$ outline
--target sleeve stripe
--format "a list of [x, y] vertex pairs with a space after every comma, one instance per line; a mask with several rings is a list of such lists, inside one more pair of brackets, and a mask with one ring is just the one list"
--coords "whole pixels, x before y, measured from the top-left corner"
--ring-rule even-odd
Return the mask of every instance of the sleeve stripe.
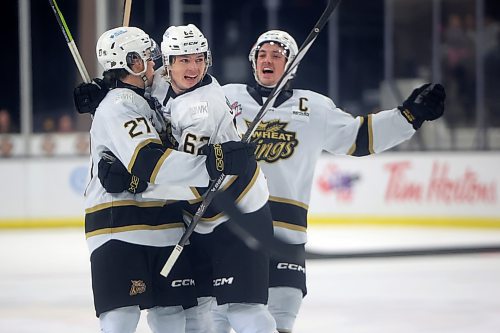
[[348, 154], [355, 156], [364, 156], [374, 154], [373, 143], [373, 134], [372, 119], [372, 115], [368, 115], [363, 117], [359, 128], [355, 143], [353, 145], [349, 150]]
[[252, 178], [245, 189], [244, 190], [237, 198], [235, 201], [237, 203], [241, 200], [252, 187], [256, 180], [257, 180], [258, 176], [260, 173], [260, 167], [257, 167], [255, 172]]
[[374, 154], [373, 141], [373, 131], [372, 118], [372, 114], [368, 115], [368, 135], [369, 139], [368, 148], [370, 154]]
[[[192, 200], [187, 201], [190, 204], [195, 204], [203, 201], [203, 194], [208, 188], [193, 188], [192, 186], [191, 190], [197, 198]], [[218, 190], [226, 191], [238, 178], [238, 176], [228, 176], [226, 177], [231, 177], [227, 183], [222, 187]], [[203, 193], [201, 191], [200, 193], [199, 189], [203, 189]]]
[[304, 232], [308, 231], [307, 230], [307, 228], [289, 223], [273, 220], [273, 226], [278, 227], [284, 228], [286, 229]]
[[270, 196], [269, 199], [269, 201], [280, 203], [288, 204], [290, 205], [297, 206], [306, 210], [308, 210], [308, 205], [306, 204], [295, 200], [278, 197], [274, 196]]
[[138, 155], [141, 149], [151, 143], [162, 144], [161, 140], [156, 138], [154, 139], [149, 139], [142, 142], [138, 144], [136, 148], [128, 165], [127, 170], [131, 173], [132, 173], [132, 169], [134, 165]]
[[155, 166], [155, 168], [154, 168], [149, 181], [150, 183], [154, 183], [158, 174], [159, 171], [164, 162], [172, 152], [172, 149], [167, 149], [158, 161]]

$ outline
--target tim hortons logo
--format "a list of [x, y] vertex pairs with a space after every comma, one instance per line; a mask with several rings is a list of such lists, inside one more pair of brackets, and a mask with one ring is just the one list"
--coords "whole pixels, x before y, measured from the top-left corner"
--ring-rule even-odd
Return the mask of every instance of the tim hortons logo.
[[429, 179], [422, 181], [417, 181], [412, 178], [412, 165], [410, 161], [403, 161], [401, 162], [389, 163], [385, 167], [389, 174], [388, 184], [385, 195], [386, 201], [401, 202], [440, 202], [445, 204], [470, 203], [496, 204], [497, 200], [497, 185], [494, 180], [488, 181], [481, 181], [479, 173], [469, 168], [457, 171], [455, 166], [453, 174], [449, 169], [453, 169], [453, 165], [437, 161], [433, 163]]
[[[267, 122], [260, 122], [252, 136], [251, 141], [257, 145], [255, 155], [257, 160], [272, 163], [282, 159], [286, 159], [292, 156], [299, 142], [296, 138], [296, 132], [286, 131], [285, 129], [288, 123], [279, 121], [278, 118]], [[247, 127], [252, 121], [245, 120]]]
[[132, 296], [143, 293], [146, 291], [146, 284], [141, 280], [131, 280], [131, 286], [129, 294]]

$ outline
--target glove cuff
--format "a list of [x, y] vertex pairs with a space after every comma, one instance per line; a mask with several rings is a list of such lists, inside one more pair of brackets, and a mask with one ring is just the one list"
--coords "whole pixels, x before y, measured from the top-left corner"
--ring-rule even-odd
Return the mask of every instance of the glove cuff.
[[406, 108], [402, 106], [398, 106], [398, 108], [404, 118], [412, 125], [415, 130], [418, 130], [421, 126], [423, 122], [424, 121], [420, 119], [413, 114], [409, 108]]

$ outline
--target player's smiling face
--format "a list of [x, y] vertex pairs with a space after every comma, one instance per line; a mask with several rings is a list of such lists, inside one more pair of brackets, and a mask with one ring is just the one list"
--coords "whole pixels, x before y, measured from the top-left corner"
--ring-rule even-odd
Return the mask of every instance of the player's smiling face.
[[205, 72], [206, 63], [205, 58], [203, 53], [175, 56], [175, 59], [170, 67], [171, 83], [173, 90], [178, 94], [183, 92], [186, 90], [191, 88], [201, 81]]
[[256, 64], [257, 74], [261, 84], [265, 86], [274, 86], [284, 73], [287, 58], [286, 58], [284, 49], [279, 44], [272, 42], [266, 43], [261, 46], [258, 52]]

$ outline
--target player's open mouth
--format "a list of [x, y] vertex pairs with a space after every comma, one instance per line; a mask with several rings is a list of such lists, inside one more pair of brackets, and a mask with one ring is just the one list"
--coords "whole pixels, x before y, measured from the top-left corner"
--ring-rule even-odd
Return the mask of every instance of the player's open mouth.
[[265, 68], [262, 70], [263, 74], [271, 74], [275, 72], [271, 69], [269, 68]]
[[184, 76], [184, 79], [188, 81], [192, 81], [197, 79], [198, 76], [196, 75], [194, 76]]

